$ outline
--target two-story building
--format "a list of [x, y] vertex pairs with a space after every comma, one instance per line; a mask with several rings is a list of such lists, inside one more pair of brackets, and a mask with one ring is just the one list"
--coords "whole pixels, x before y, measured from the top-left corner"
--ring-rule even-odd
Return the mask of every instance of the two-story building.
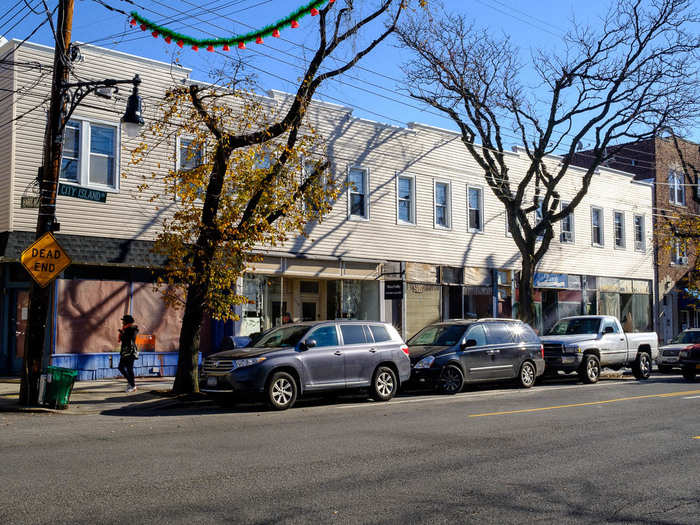
[[[516, 278], [520, 256], [507, 230], [504, 209], [484, 181], [483, 175], [455, 132], [413, 123], [401, 128], [354, 117], [350, 108], [315, 101], [308, 116], [327, 144], [327, 153], [336, 176], [348, 183], [327, 218], [273, 250], [259, 247], [264, 256], [238, 284], [250, 300], [234, 323], [203, 322], [202, 351], [214, 349], [225, 334], [247, 335], [281, 323], [286, 312], [295, 320], [346, 318], [374, 319], [392, 322], [408, 338], [425, 325], [438, 319], [513, 315], [517, 307]], [[149, 249], [162, 220], [178, 203], [153, 203], [137, 190], [143, 174], [176, 167], [186, 140], [179, 136], [155, 145], [145, 164], [130, 166], [130, 151], [139, 143], [122, 133], [119, 121], [127, 94], [111, 102], [89, 96], [68, 123], [61, 183], [106, 192], [105, 203], [59, 196], [56, 211], [61, 227], [56, 236], [74, 261], [55, 283], [49, 348], [54, 363], [74, 366], [85, 378], [115, 375], [116, 332], [121, 315], [131, 312], [145, 334], [155, 334], [155, 351], [143, 353], [141, 373], [173, 373], [179, 329], [179, 312], [166, 308], [151, 283], [161, 261]], [[557, 236], [536, 275], [538, 330], [546, 329], [560, 316], [583, 313], [603, 313], [632, 318], [635, 330], [651, 328], [653, 296], [652, 186], [616, 169], [602, 169], [593, 179], [587, 196], [570, 217], [556, 225]], [[0, 86], [7, 94], [0, 101], [0, 179], [0, 266], [2, 284], [0, 373], [15, 372], [21, 355], [30, 277], [18, 263], [21, 252], [33, 241], [37, 210], [31, 207], [42, 144], [52, 48], [12, 40], [0, 50], [4, 54], [15, 49], [13, 61], [35, 65], [0, 71]], [[189, 82], [189, 70], [84, 44], [75, 72], [82, 78], [130, 77], [141, 74], [146, 118], [158, 118], [151, 109], [173, 83]], [[514, 179], [526, 171], [527, 157], [518, 148], [507, 154]], [[563, 195], [577, 190], [584, 170], [571, 168]], [[269, 104], [285, 105], [288, 101], [286, 93], [270, 92]]]
[[[654, 327], [663, 342], [668, 342], [683, 329], [700, 327], [700, 299], [687, 289], [687, 276], [696, 266], [698, 255], [694, 243], [669, 237], [669, 229], [665, 226], [673, 217], [696, 216], [700, 213], [700, 194], [695, 176], [700, 166], [700, 145], [681, 139], [674, 141], [672, 137], [657, 137], [644, 141], [616, 146], [616, 154], [606, 163], [607, 167], [633, 173], [636, 179], [651, 182], [654, 186], [654, 210], [653, 221], [657, 242], [653, 249], [656, 267], [655, 290], [657, 318]], [[584, 167], [590, 158], [590, 152], [582, 151], [577, 154], [575, 161]]]

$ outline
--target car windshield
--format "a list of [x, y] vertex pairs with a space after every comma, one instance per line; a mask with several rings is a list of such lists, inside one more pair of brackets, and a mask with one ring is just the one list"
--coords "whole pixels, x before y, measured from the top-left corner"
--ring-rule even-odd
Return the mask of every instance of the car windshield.
[[700, 331], [683, 331], [674, 338], [672, 339], [671, 343], [680, 343], [693, 344], [700, 343]]
[[408, 341], [408, 346], [451, 346], [457, 343], [461, 338], [468, 327], [467, 325], [434, 325], [426, 327]]
[[591, 334], [598, 334], [601, 320], [598, 318], [574, 318], [570, 319], [561, 319], [546, 335], [568, 335]]
[[312, 327], [304, 325], [288, 325], [276, 329], [262, 336], [253, 346], [253, 348], [278, 348], [295, 346], [309, 330]]

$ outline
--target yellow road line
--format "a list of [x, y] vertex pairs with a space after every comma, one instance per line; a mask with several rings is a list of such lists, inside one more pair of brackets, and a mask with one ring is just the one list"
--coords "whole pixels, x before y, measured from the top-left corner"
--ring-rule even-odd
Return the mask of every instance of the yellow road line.
[[471, 417], [479, 417], [514, 414], [534, 412], [544, 411], [558, 409], [589, 406], [614, 403], [618, 402], [641, 399], [665, 397], [674, 397], [693, 394], [699, 394], [700, 390], [676, 392], [661, 394], [654, 394], [621, 398], [599, 401], [579, 403], [561, 405], [546, 407], [524, 409], [468, 415]]

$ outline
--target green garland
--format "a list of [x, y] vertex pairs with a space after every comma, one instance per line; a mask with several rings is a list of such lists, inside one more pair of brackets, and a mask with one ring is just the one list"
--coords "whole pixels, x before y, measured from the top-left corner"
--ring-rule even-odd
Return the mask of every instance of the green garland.
[[179, 33], [157, 24], [140, 15], [135, 11], [130, 13], [132, 18], [131, 23], [132, 27], [139, 24], [142, 30], [151, 30], [154, 37], [163, 36], [168, 43], [174, 40], [181, 47], [186, 44], [196, 49], [200, 46], [207, 46], [208, 51], [213, 51], [213, 48], [222, 46], [226, 49], [231, 45], [237, 45], [241, 48], [245, 48], [244, 44], [253, 41], [262, 42], [262, 38], [272, 35], [279, 36], [279, 30], [286, 27], [296, 27], [297, 20], [307, 15], [329, 1], [333, 2], [336, 0], [313, 0], [295, 10], [283, 19], [257, 30], [227, 38], [220, 38], [200, 39]]

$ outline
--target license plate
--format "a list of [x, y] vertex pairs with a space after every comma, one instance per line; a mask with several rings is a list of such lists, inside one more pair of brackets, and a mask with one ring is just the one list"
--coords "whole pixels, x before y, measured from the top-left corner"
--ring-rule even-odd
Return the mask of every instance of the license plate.
[[218, 382], [216, 377], [208, 377], [207, 380], [207, 386], [217, 386]]

